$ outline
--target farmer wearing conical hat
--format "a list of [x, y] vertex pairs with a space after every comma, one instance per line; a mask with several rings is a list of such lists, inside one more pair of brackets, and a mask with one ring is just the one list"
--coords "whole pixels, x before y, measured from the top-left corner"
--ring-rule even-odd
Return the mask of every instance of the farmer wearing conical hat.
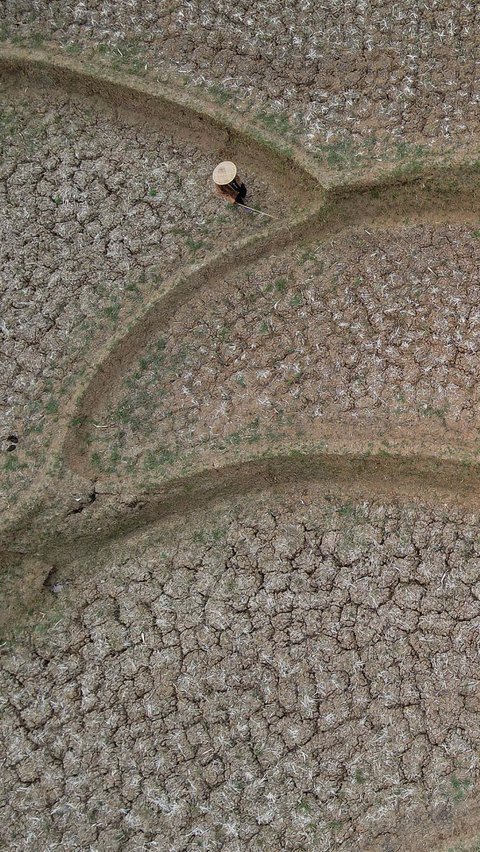
[[238, 177], [236, 165], [230, 161], [223, 161], [214, 169], [213, 178], [217, 194], [224, 199], [234, 204], [244, 204], [244, 200], [247, 191], [245, 186]]

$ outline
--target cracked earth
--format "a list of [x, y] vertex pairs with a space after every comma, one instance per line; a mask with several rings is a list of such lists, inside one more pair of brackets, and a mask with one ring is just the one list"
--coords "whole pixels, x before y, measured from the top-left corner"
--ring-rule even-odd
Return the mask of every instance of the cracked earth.
[[[474, 47], [479, 13], [471, 3], [337, 3], [209, 4], [6, 2], [0, 11], [2, 276], [0, 339], [1, 662], [0, 764], [1, 846], [9, 850], [283, 850], [317, 852], [473, 852], [479, 848], [478, 786], [480, 573], [477, 373], [480, 320], [476, 297], [479, 254], [478, 63]], [[220, 206], [209, 183], [213, 164], [226, 157], [237, 159], [252, 202], [275, 219]]]
[[186, 471], [202, 465], [212, 450], [235, 457], [236, 447], [262, 445], [265, 440], [287, 443], [294, 436], [329, 436], [340, 418], [344, 432], [361, 429], [387, 437], [389, 427], [409, 431], [442, 429], [456, 435], [476, 435], [478, 404], [476, 379], [480, 318], [473, 281], [480, 257], [475, 228], [418, 226], [401, 228], [398, 232], [349, 232], [347, 236], [256, 262], [253, 268], [214, 290], [194, 297], [177, 313], [168, 333], [155, 339], [123, 380], [121, 390], [103, 416], [108, 428], [93, 432], [89, 449], [91, 466], [99, 474], [148, 477], [148, 470]]
[[[174, 269], [204, 259], [223, 235], [233, 240], [258, 230], [258, 222], [240, 211], [220, 208], [209, 186], [212, 160], [192, 144], [182, 144], [148, 126], [118, 121], [113, 112], [94, 107], [85, 99], [48, 94], [10, 84], [8, 77], [3, 96], [4, 110], [0, 127], [4, 158], [0, 167], [3, 239], [0, 254], [5, 285], [0, 298], [1, 317], [0, 389], [2, 401], [0, 428], [5, 453], [12, 444], [7, 439], [12, 433], [18, 437], [17, 449], [8, 457], [7, 482], [2, 494], [4, 507], [11, 498], [14, 485], [31, 483], [39, 466], [45, 463], [58, 412], [73, 383], [89, 364], [92, 352], [103, 344], [137, 307], [157, 293]], [[264, 200], [266, 185], [246, 172], [250, 193], [257, 202]]]
[[[62, 568], [45, 593], [41, 619], [33, 632], [3, 653], [4, 840], [10, 849], [182, 849], [394, 850], [417, 848], [415, 830], [408, 847], [400, 835], [416, 827], [435, 837], [460, 813], [478, 774], [478, 629], [480, 622], [478, 514], [414, 505], [328, 501], [307, 489], [285, 501], [272, 494], [248, 509], [227, 507], [187, 532], [178, 523], [133, 540], [127, 553], [120, 544], [97, 554], [97, 570]], [[48, 597], [64, 595], [64, 609], [51, 612]]]
[[305, 144], [344, 165], [353, 144], [378, 145], [392, 137], [400, 142], [421, 140], [424, 144], [449, 144], [449, 140], [462, 141], [476, 133], [478, 113], [478, 61], [475, 38], [480, 14], [477, 4], [460, 0], [405, 0], [393, 5], [382, 0], [372, 8], [360, 0], [331, 0], [321, 5], [305, 0], [274, 0], [252, 4], [244, 0], [233, 7], [222, 0], [202, 4], [146, 0], [129, 3], [89, 0], [79, 3], [37, 0], [33, 5], [7, 0], [4, 6], [4, 37], [37, 45], [48, 39], [65, 51], [90, 50], [134, 73], [151, 72], [163, 77], [174, 74], [190, 86], [200, 86], [217, 99], [234, 105], [241, 113], [260, 112], [265, 122], [275, 124], [287, 135], [301, 135]]

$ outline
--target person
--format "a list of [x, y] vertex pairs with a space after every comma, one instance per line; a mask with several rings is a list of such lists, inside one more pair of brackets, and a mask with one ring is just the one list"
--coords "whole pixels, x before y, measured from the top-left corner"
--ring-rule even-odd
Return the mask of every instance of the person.
[[217, 194], [229, 202], [235, 204], [243, 204], [247, 193], [246, 186], [241, 181], [237, 173], [237, 167], [232, 161], [223, 161], [214, 169], [213, 178]]

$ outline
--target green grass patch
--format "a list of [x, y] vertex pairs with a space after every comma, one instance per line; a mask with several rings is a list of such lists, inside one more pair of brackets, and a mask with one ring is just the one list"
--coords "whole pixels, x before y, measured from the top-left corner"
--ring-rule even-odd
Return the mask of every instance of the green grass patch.
[[437, 408], [427, 404], [422, 406], [418, 409], [420, 414], [425, 417], [436, 417], [443, 418], [448, 409], [447, 405], [442, 406]]
[[177, 457], [177, 454], [166, 448], [161, 448], [154, 451], [149, 449], [145, 454], [143, 466], [145, 470], [156, 470], [174, 462]]
[[225, 341], [229, 339], [230, 335], [231, 332], [229, 327], [225, 326], [218, 331], [218, 337], [219, 337], [221, 341]]
[[10, 453], [7, 458], [4, 465], [4, 470], [7, 472], [12, 472], [27, 468], [27, 463], [21, 463], [18, 458], [15, 454]]
[[470, 781], [464, 779], [460, 779], [455, 775], [453, 775], [450, 780], [452, 787], [453, 793], [453, 797], [455, 802], [459, 803], [463, 801], [471, 785]]
[[314, 157], [323, 164], [338, 170], [342, 170], [348, 167], [354, 167], [358, 166], [359, 154], [359, 147], [349, 139], [336, 142], [317, 146], [314, 152]]
[[223, 105], [234, 98], [233, 94], [229, 91], [220, 85], [215, 83], [208, 87], [208, 92], [212, 97], [218, 104]]
[[142, 76], [146, 73], [144, 54], [140, 44], [136, 39], [122, 39], [113, 44], [101, 43], [98, 47], [98, 52], [109, 61], [111, 68], [116, 71]]
[[28, 39], [29, 45], [33, 48], [39, 48], [44, 44], [45, 40], [45, 36], [41, 32], [35, 31], [28, 35]]
[[45, 408], [45, 412], [50, 415], [56, 414], [58, 411], [58, 403], [56, 399], [52, 397], [47, 403]]
[[289, 137], [291, 139], [298, 136], [298, 130], [291, 123], [290, 117], [287, 113], [282, 111], [276, 112], [271, 112], [266, 110], [262, 110], [257, 113], [256, 117], [259, 123], [269, 131], [277, 135]]
[[408, 159], [415, 159], [426, 156], [428, 153], [428, 149], [423, 146], [418, 144], [414, 144], [402, 141], [396, 145], [396, 157], [403, 160]]
[[114, 298], [109, 306], [104, 309], [103, 313], [111, 322], [116, 323], [118, 320], [120, 312], [120, 304], [117, 298]]
[[307, 799], [301, 799], [296, 806], [297, 811], [303, 814], [310, 814], [312, 811], [312, 806], [311, 802]]
[[205, 247], [206, 245], [205, 241], [201, 240], [196, 241], [189, 236], [186, 241], [187, 246], [193, 254]]
[[103, 469], [102, 461], [99, 453], [97, 452], [93, 452], [91, 456], [91, 463], [94, 468], [99, 471]]

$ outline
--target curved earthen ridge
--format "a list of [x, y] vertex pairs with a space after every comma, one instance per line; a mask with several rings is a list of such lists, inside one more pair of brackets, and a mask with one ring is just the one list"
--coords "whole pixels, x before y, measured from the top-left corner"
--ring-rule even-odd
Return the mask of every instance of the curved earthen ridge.
[[[411, 223], [434, 223], [477, 222], [479, 180], [474, 170], [459, 171], [456, 176], [461, 186], [452, 201], [443, 186], [444, 174], [439, 172], [412, 183], [395, 186], [389, 184], [361, 189], [329, 191], [325, 202], [302, 217], [293, 218], [286, 228], [269, 230], [268, 234], [248, 239], [237, 245], [245, 265], [252, 265], [261, 258], [296, 243], [300, 238], [304, 244], [309, 240], [327, 240], [353, 227], [394, 228], [402, 226], [406, 219]], [[179, 307], [203, 287], [214, 293], [216, 284], [227, 278], [231, 267], [231, 255], [228, 251], [170, 282], [166, 293], [150, 304], [125, 332], [112, 342], [98, 361], [86, 383], [78, 392], [73, 415], [76, 424], [66, 435], [64, 450], [66, 463], [77, 473], [86, 473], [86, 461], [81, 451], [92, 418], [101, 419], [122, 375], [134, 356], [144, 348], [150, 340], [166, 329]], [[94, 471], [89, 470], [90, 478], [95, 476]], [[453, 179], [450, 172], [447, 183]]]
[[[194, 144], [211, 155], [212, 162], [233, 151], [238, 160], [251, 162], [282, 190], [293, 203], [317, 200], [324, 197], [323, 187], [306, 171], [303, 153], [299, 150], [286, 153], [279, 142], [266, 132], [254, 135], [246, 131], [238, 116], [225, 116], [223, 111], [211, 104], [204, 104], [181, 90], [165, 86], [158, 82], [150, 82], [111, 72], [104, 67], [45, 50], [29, 51], [4, 44], [0, 49], [0, 76], [6, 84], [32, 86], [48, 89], [57, 86], [68, 92], [93, 99], [139, 122], [145, 122], [163, 132], [173, 133], [176, 139]], [[44, 482], [56, 477], [59, 461], [59, 451], [65, 439], [65, 430], [75, 408], [78, 394], [74, 395], [75, 404], [66, 404], [62, 422], [52, 446], [51, 467], [21, 503], [15, 506], [14, 529], [21, 518], [27, 520], [41, 508]], [[4, 519], [4, 525], [10, 527], [10, 520]], [[84, 389], [84, 384], [80, 383], [80, 394]]]
[[0, 73], [4, 79], [44, 88], [57, 87], [70, 93], [102, 101], [121, 114], [133, 116], [140, 122], [144, 122], [162, 132], [173, 132], [177, 139], [188, 142], [211, 154], [213, 161], [233, 151], [239, 161], [254, 161], [256, 168], [299, 201], [318, 193], [321, 174], [314, 161], [297, 148], [285, 148], [280, 141], [265, 131], [249, 130], [238, 116], [224, 112], [213, 104], [198, 100], [186, 92], [160, 82], [129, 77], [92, 62], [86, 62], [54, 51], [36, 50], [31, 51], [3, 45], [0, 49]]
[[[348, 185], [325, 188], [329, 178], [320, 173], [313, 161], [297, 149], [287, 153], [270, 137], [259, 138], [243, 127], [236, 116], [227, 116], [213, 105], [201, 106], [188, 95], [157, 83], [122, 77], [107, 70], [63, 55], [47, 55], [45, 51], [29, 52], [6, 46], [0, 52], [0, 69], [8, 80], [24, 80], [37, 86], [60, 86], [72, 92], [106, 101], [120, 111], [134, 112], [139, 121], [147, 119], [160, 129], [168, 129], [219, 156], [233, 150], [237, 158], [248, 158], [273, 181], [277, 181], [294, 203], [302, 198], [303, 212], [293, 212], [285, 221], [271, 225], [200, 265], [180, 273], [168, 283], [161, 295], [142, 310], [100, 353], [85, 377], [80, 381], [66, 411], [63, 430], [58, 435], [56, 447], [67, 466], [80, 476], [95, 479], [95, 473], [87, 467], [84, 452], [85, 439], [93, 418], [100, 418], [132, 358], [160, 331], [167, 328], [177, 309], [202, 287], [214, 290], [216, 283], [228, 276], [231, 269], [231, 253], [241, 251], [244, 263], [251, 265], [279, 249], [313, 240], [325, 240], [356, 227], [397, 228], [406, 223], [477, 223], [479, 207], [479, 175], [476, 161], [447, 167], [428, 167], [421, 175], [399, 176], [395, 169], [388, 175]], [[359, 449], [352, 445], [350, 453], [344, 448], [346, 459]], [[426, 456], [431, 457], [431, 448], [426, 449]], [[311, 457], [317, 457], [313, 444]]]
[[[81, 525], [74, 530], [65, 523], [55, 539], [38, 548], [37, 554], [55, 564], [93, 554], [104, 544], [170, 518], [184, 515], [219, 504], [242, 495], [254, 496], [265, 491], [272, 492], [314, 483], [323, 486], [326, 492], [337, 491], [349, 499], [365, 499], [373, 494], [380, 499], [398, 498], [408, 500], [427, 494], [432, 501], [451, 503], [467, 508], [478, 507], [480, 496], [480, 465], [457, 460], [425, 455], [385, 453], [373, 454], [324, 452], [312, 449], [304, 452], [293, 450], [284, 454], [265, 454], [263, 458], [247, 460], [240, 464], [226, 464], [218, 468], [204, 470], [194, 475], [168, 480], [153, 491], [133, 495], [104, 491], [100, 485], [96, 493], [101, 507], [101, 531]], [[116, 500], [109, 499], [112, 493]]]

